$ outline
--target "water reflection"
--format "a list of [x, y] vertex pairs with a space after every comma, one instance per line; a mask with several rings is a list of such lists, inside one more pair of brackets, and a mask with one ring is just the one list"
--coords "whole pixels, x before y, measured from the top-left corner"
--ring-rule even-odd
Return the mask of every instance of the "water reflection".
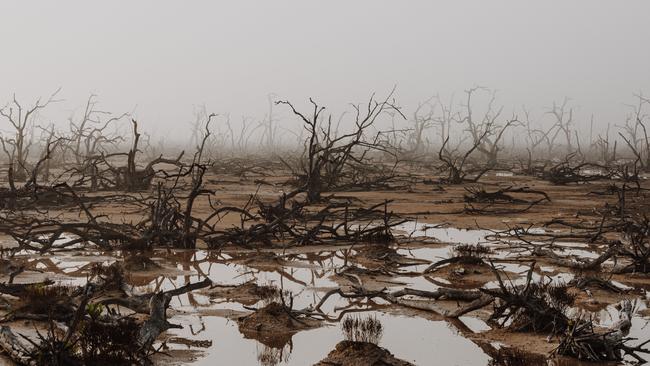
[[[169, 314], [173, 322], [182, 324], [185, 328], [169, 330], [164, 340], [167, 353], [174, 357], [158, 356], [158, 362], [199, 365], [228, 364], [251, 365], [312, 365], [323, 359], [343, 338], [339, 324], [324, 322], [319, 327], [286, 334], [278, 334], [262, 339], [242, 330], [237, 319], [278, 299], [276, 293], [291, 294], [294, 309], [312, 309], [330, 289], [353, 286], [355, 282], [389, 288], [407, 287], [430, 291], [453, 284], [447, 278], [421, 275], [428, 264], [451, 256], [450, 245], [441, 244], [436, 246], [379, 248], [345, 247], [318, 252], [248, 251], [161, 250], [144, 254], [158, 265], [132, 271], [126, 279], [133, 294], [168, 290], [208, 278], [216, 284], [211, 288], [173, 298]], [[364, 318], [369, 316], [381, 323], [381, 337], [371, 339], [401, 359], [419, 365], [499, 365], [544, 364], [539, 357], [506, 350], [483, 341], [477, 335], [491, 330], [490, 326], [473, 315], [454, 320], [441, 320], [429, 314], [388, 308], [385, 302], [378, 300], [337, 298], [324, 304], [321, 310], [335, 318], [347, 318], [343, 314], [362, 313]], [[82, 285], [95, 266], [124, 260], [123, 252], [105, 253], [79, 250], [55, 255], [37, 255], [22, 252], [18, 256], [26, 265], [26, 272], [15, 279], [30, 283], [37, 278], [48, 277], [60, 282]], [[415, 225], [401, 229], [436, 238], [442, 243], [476, 244], [485, 241], [486, 230], [434, 229]], [[513, 283], [521, 282], [528, 267], [522, 264], [505, 262], [498, 265], [513, 275]], [[555, 267], [545, 266], [537, 276], [567, 282], [574, 276], [565, 272], [550, 274]], [[631, 335], [645, 337], [647, 322], [643, 318], [635, 318]], [[614, 320], [615, 311], [609, 309], [598, 316], [603, 325]], [[381, 266], [381, 258], [390, 258], [390, 265]], [[487, 281], [481, 285], [489, 287], [495, 284]]]

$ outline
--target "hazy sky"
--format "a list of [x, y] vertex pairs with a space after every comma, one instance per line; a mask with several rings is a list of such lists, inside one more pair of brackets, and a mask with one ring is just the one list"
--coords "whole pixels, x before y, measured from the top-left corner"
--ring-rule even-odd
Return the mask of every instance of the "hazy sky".
[[620, 122], [625, 103], [633, 101], [632, 94], [641, 90], [650, 93], [650, 0], [604, 1], [588, 0], [502, 1], [383, 1], [373, 0], [335, 1], [281, 0], [239, 1], [111, 1], [67, 0], [47, 1], [5, 0], [0, 4], [2, 44], [0, 63], [0, 101], [4, 104], [14, 92], [25, 101], [47, 94], [61, 85], [64, 101], [44, 114], [44, 118], [58, 118], [81, 106], [90, 92], [98, 94], [105, 108], [117, 112], [135, 110], [140, 123], [162, 135], [177, 137], [185, 131], [195, 105], [205, 103], [210, 111], [262, 117], [267, 107], [267, 93], [302, 102], [310, 96], [335, 109], [353, 101], [364, 101], [373, 90], [382, 93], [397, 85], [399, 102], [407, 108], [436, 93], [450, 95], [477, 84], [499, 89], [499, 101], [509, 109], [525, 104], [538, 111], [567, 95], [573, 99], [583, 117], [594, 113], [596, 122]]

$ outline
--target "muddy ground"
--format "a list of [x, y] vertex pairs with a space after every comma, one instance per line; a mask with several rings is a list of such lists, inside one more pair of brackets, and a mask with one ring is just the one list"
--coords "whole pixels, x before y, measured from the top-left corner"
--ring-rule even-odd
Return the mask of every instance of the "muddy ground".
[[[277, 304], [291, 300], [293, 310], [314, 309], [328, 292], [338, 289], [348, 293], [358, 287], [370, 291], [412, 289], [432, 291], [442, 288], [475, 289], [496, 287], [494, 271], [484, 263], [451, 263], [426, 272], [430, 265], [454, 255], [454, 248], [460, 245], [480, 243], [491, 249], [487, 257], [515, 283], [524, 280], [532, 260], [494, 237], [494, 232], [518, 226], [539, 228], [557, 233], [572, 232], [568, 227], [541, 227], [554, 219], [599, 223], [593, 210], [617, 203], [616, 195], [601, 194], [612, 184], [609, 180], [581, 184], [553, 185], [541, 179], [507, 174], [490, 173], [477, 184], [443, 185], [433, 183], [433, 177], [417, 176], [407, 187], [382, 191], [330, 192], [329, 202], [342, 201], [365, 207], [390, 201], [388, 208], [406, 221], [392, 229], [396, 239], [394, 243], [350, 243], [249, 249], [229, 246], [216, 251], [200, 248], [195, 250], [161, 249], [149, 252], [104, 252], [91, 248], [72, 248], [63, 252], [38, 254], [24, 251], [14, 256], [27, 268], [13, 279], [15, 283], [30, 283], [49, 279], [62, 284], [84, 285], [94, 264], [122, 262], [127, 281], [135, 293], [172, 289], [209, 277], [215, 285], [173, 299], [168, 314], [170, 322], [182, 325], [182, 329], [169, 329], [156, 342], [161, 351], [153, 359], [160, 365], [212, 365], [216, 364], [263, 365], [385, 365], [467, 365], [580, 364], [577, 360], [559, 356], [548, 362], [548, 355], [558, 346], [558, 339], [532, 332], [517, 333], [501, 328], [489, 321], [493, 305], [487, 305], [455, 319], [443, 315], [460, 307], [457, 301], [438, 300], [429, 311], [395, 304], [380, 298], [344, 298], [334, 293], [321, 305], [327, 320], [295, 318]], [[606, 327], [617, 320], [616, 304], [625, 299], [635, 300], [636, 310], [629, 336], [643, 340], [650, 338], [647, 290], [650, 286], [650, 276], [643, 274], [614, 274], [607, 278], [622, 290], [615, 292], [600, 288], [571, 288], [576, 296], [573, 312], [587, 312], [599, 326]], [[224, 206], [243, 207], [254, 192], [263, 200], [273, 201], [283, 192], [291, 191], [286, 174], [263, 176], [206, 176], [206, 188], [216, 190], [212, 202]], [[466, 188], [480, 186], [490, 191], [510, 186], [544, 191], [550, 199], [525, 210], [526, 204], [510, 202], [484, 214], [467, 211]], [[344, 317], [374, 315], [383, 325], [383, 334], [378, 344], [352, 345], [346, 343], [339, 323]], [[556, 242], [559, 255], [580, 258], [595, 258], [605, 250], [605, 246], [574, 238]], [[106, 200], [93, 206], [93, 211], [107, 215], [113, 222], [137, 222], [143, 214], [135, 207]], [[574, 270], [537, 257], [534, 277], [567, 284], [577, 276]], [[3, 324], [31, 336], [43, 322], [28, 320], [12, 321], [5, 310], [0, 312]], [[50, 210], [49, 215], [72, 218], [81, 216], [77, 208]], [[195, 214], [199, 216], [211, 212], [208, 200], [196, 201]], [[226, 227], [239, 224], [240, 216], [229, 213], [218, 224]], [[11, 238], [3, 237], [2, 243], [5, 248], [16, 245]], [[535, 195], [525, 194], [518, 196], [527, 201], [535, 199]], [[6, 270], [0, 282], [6, 282], [11, 271]], [[642, 187], [650, 188], [648, 180], [643, 178]]]

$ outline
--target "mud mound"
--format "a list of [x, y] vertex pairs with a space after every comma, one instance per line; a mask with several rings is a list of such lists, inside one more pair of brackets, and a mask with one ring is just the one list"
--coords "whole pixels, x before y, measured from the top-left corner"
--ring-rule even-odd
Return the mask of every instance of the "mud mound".
[[132, 272], [145, 271], [149, 271], [159, 269], [161, 268], [161, 266], [146, 256], [144, 255], [135, 255], [131, 256], [127, 256], [124, 262], [124, 269]]
[[395, 358], [389, 351], [372, 343], [364, 342], [342, 341], [336, 345], [335, 349], [329, 353], [327, 357], [314, 366], [338, 365], [339, 366], [377, 366], [381, 365], [400, 366], [413, 366], [409, 362]]
[[394, 267], [392, 268], [418, 265], [429, 264], [429, 261], [407, 257], [398, 253], [396, 249], [387, 245], [379, 244], [374, 245], [369, 245], [358, 249], [358, 253], [352, 257], [355, 262], [369, 268], [374, 269], [386, 267]]
[[289, 310], [281, 304], [273, 302], [249, 315], [239, 318], [238, 323], [240, 332], [247, 338], [255, 339], [264, 344], [276, 348], [281, 348], [289, 342], [294, 334], [301, 330], [313, 328], [319, 326], [319, 322], [313, 319], [299, 318], [291, 314]]
[[277, 298], [280, 294], [279, 289], [271, 286], [260, 286], [253, 282], [247, 282], [240, 285], [232, 286], [216, 286], [203, 292], [213, 298], [222, 298], [228, 301], [233, 301], [250, 306], [255, 304], [261, 300], [268, 300]]

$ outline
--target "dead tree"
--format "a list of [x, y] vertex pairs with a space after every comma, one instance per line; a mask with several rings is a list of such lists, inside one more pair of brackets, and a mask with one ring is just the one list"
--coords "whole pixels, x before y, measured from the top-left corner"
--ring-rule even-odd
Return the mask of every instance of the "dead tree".
[[504, 107], [494, 108], [494, 104], [496, 97], [496, 92], [492, 93], [485, 112], [480, 120], [475, 119], [472, 102], [472, 97], [477, 90], [488, 90], [480, 87], [475, 87], [465, 91], [467, 95], [466, 104], [463, 105], [465, 111], [464, 116], [459, 117], [458, 123], [467, 123], [467, 131], [470, 133], [477, 150], [483, 154], [487, 161], [487, 165], [491, 167], [496, 166], [498, 153], [502, 149], [500, 144], [506, 130], [512, 126], [519, 122], [516, 116], [513, 116], [500, 125], [497, 121], [501, 116]]
[[549, 149], [550, 150], [554, 144], [559, 134], [562, 133], [565, 139], [567, 155], [574, 151], [572, 140], [572, 126], [574, 122], [573, 117], [573, 107], [569, 107], [569, 98], [565, 98], [562, 103], [558, 105], [555, 101], [551, 109], [548, 113], [554, 117], [554, 124], [555, 132], [550, 140]]
[[483, 169], [471, 179], [466, 177], [469, 174], [465, 166], [468, 159], [473, 152], [477, 149], [479, 144], [489, 131], [487, 128], [478, 138], [474, 143], [471, 148], [461, 155], [455, 155], [445, 149], [450, 137], [446, 138], [438, 153], [438, 157], [442, 164], [439, 168], [442, 172], [447, 172], [447, 177], [442, 179], [442, 183], [449, 184], [461, 184], [465, 182], [477, 182], [490, 168], [489, 166]]
[[[153, 199], [148, 202], [149, 210], [149, 215], [137, 225], [136, 229], [142, 233], [141, 237], [147, 240], [143, 243], [147, 249], [155, 246], [166, 247], [176, 247], [190, 249], [195, 248], [204, 221], [192, 216], [194, 202], [200, 195], [213, 193], [202, 188], [202, 179], [206, 169], [204, 165], [193, 164], [187, 171], [177, 174], [171, 187], [165, 187], [162, 182], [158, 183], [156, 194]], [[192, 176], [191, 190], [187, 196], [184, 207], [181, 203], [179, 179], [186, 176]]]
[[633, 110], [626, 119], [625, 125], [623, 127], [625, 134], [619, 132], [619, 136], [621, 136], [635, 156], [641, 166], [642, 169], [650, 169], [650, 140], [646, 125], [648, 116], [644, 109], [650, 104], [650, 100], [641, 94], [637, 95], [638, 103], [629, 107]]
[[[137, 169], [136, 154], [139, 152], [138, 147], [141, 135], [138, 131], [137, 121], [132, 120], [133, 128], [133, 144], [127, 155], [127, 163], [126, 167], [117, 168], [116, 182], [117, 186], [126, 188], [128, 190], [140, 190], [149, 188], [154, 175], [153, 165], [159, 162], [167, 162], [154, 160], [154, 164], [149, 164], [142, 170]], [[178, 163], [178, 161], [170, 161], [174, 164]]]
[[202, 137], [202, 130], [204, 123], [208, 116], [207, 110], [205, 104], [200, 106], [195, 106], [193, 112], [194, 116], [194, 120], [191, 124], [191, 128], [192, 134], [191, 132], [190, 140], [191, 144], [197, 146], [201, 143]]
[[[0, 208], [7, 209], [11, 211], [19, 209], [20, 210], [46, 206], [55, 205], [65, 200], [50, 185], [42, 185], [38, 183], [39, 174], [46, 183], [49, 179], [49, 163], [54, 153], [65, 139], [55, 137], [52, 129], [46, 141], [39, 159], [27, 174], [28, 176], [23, 185], [18, 187], [14, 179], [12, 166], [10, 164], [8, 178], [9, 188], [0, 188]], [[6, 150], [4, 143], [2, 147]]]
[[33, 186], [37, 186], [37, 176], [41, 173], [41, 169], [47, 170], [46, 171], [44, 179], [47, 183], [49, 174], [49, 163], [52, 158], [54, 152], [58, 147], [65, 139], [60, 137], [56, 138], [52, 129], [45, 143], [43, 150], [39, 159], [34, 166], [28, 179], [25, 185], [27, 187]]
[[235, 150], [235, 140], [236, 136], [233, 131], [230, 121], [230, 114], [226, 114], [222, 116], [225, 120], [226, 131], [219, 131], [219, 125], [214, 130], [214, 132], [210, 132], [209, 137], [205, 140], [205, 133], [206, 125], [211, 124], [213, 120], [221, 116], [215, 113], [209, 113], [204, 104], [194, 110], [195, 119], [192, 123], [192, 132], [190, 140], [190, 144], [196, 148], [203, 144], [202, 154], [207, 154], [213, 156], [220, 152], [217, 148], [219, 146], [226, 146], [230, 138], [231, 142], [231, 147], [234, 152]]
[[91, 94], [88, 98], [85, 106], [83, 114], [78, 121], [72, 116], [69, 118], [70, 142], [65, 148], [67, 153], [71, 153], [75, 160], [77, 166], [82, 166], [88, 157], [97, 155], [106, 152], [107, 148], [114, 147], [124, 139], [120, 136], [115, 134], [109, 134], [108, 129], [113, 125], [128, 115], [128, 112], [115, 116], [108, 112], [97, 109], [98, 102], [95, 95]]
[[597, 330], [591, 320], [585, 320], [581, 317], [573, 321], [571, 326], [561, 335], [560, 343], [553, 353], [572, 357], [591, 362], [622, 361], [625, 354], [634, 357], [639, 364], [647, 362], [638, 353], [650, 354], [650, 350], [644, 347], [650, 342], [650, 339], [635, 346], [628, 345], [632, 338], [627, 338], [631, 326], [631, 322], [634, 310], [634, 305], [630, 300], [625, 300], [620, 304], [619, 319], [606, 329]]
[[[199, 289], [208, 287], [213, 283], [208, 279], [186, 285], [175, 289], [138, 295], [133, 295], [124, 282], [124, 274], [120, 267], [114, 266], [97, 268], [85, 287], [54, 285], [52, 281], [31, 284], [0, 286], [0, 292], [16, 296], [20, 300], [13, 306], [14, 319], [30, 319], [49, 329], [45, 335], [37, 329], [37, 337], [18, 336], [9, 326], [3, 326], [0, 330], [0, 348], [12, 360], [22, 365], [92, 365], [96, 364], [151, 365], [150, 357], [154, 352], [153, 344], [162, 332], [172, 328], [182, 328], [182, 326], [170, 323], [166, 313], [172, 298]], [[124, 317], [107, 308], [113, 304], [141, 313], [143, 317]], [[55, 320], [62, 323], [55, 324]]]
[[570, 324], [569, 319], [566, 314], [567, 309], [574, 303], [575, 296], [568, 292], [566, 285], [556, 285], [551, 282], [532, 282], [532, 276], [535, 266], [533, 261], [527, 275], [525, 285], [518, 286], [511, 283], [507, 284], [503, 280], [500, 273], [492, 266], [499, 285], [498, 289], [490, 289], [482, 288], [480, 291], [502, 301], [495, 308], [489, 320], [496, 321], [502, 327], [506, 326], [514, 331], [525, 332], [548, 332], [555, 334], [563, 332]]
[[638, 214], [628, 218], [624, 216], [624, 220], [622, 224], [622, 229], [624, 236], [623, 244], [620, 250], [621, 256], [629, 260], [630, 263], [616, 266], [612, 271], [616, 273], [650, 273], [650, 219], [644, 214]]
[[233, 155], [237, 153], [242, 154], [246, 153], [250, 144], [250, 140], [255, 132], [260, 127], [259, 123], [256, 127], [253, 123], [253, 118], [242, 116], [239, 130], [236, 133], [233, 128], [230, 119], [230, 115], [226, 115], [226, 126], [228, 129], [228, 134], [230, 138], [230, 147]]
[[[433, 97], [423, 102], [419, 102], [417, 107], [413, 113], [411, 122], [412, 124], [412, 129], [408, 135], [406, 143], [410, 152], [414, 154], [422, 153], [427, 141], [425, 134], [427, 130], [435, 126], [436, 122], [434, 118], [435, 114], [436, 105], [433, 101]], [[442, 126], [444, 135], [444, 130], [445, 126]]]
[[[565, 156], [564, 160], [542, 173], [542, 177], [552, 183], [558, 185], [563, 185], [573, 183], [582, 183], [611, 178], [611, 174], [608, 172], [606, 167], [597, 164], [585, 162], [573, 163], [572, 160], [577, 155], [576, 151]], [[593, 170], [592, 173], [585, 172], [588, 170]]]
[[617, 151], [617, 140], [614, 140], [613, 145], [610, 141], [609, 132], [610, 126], [608, 123], [604, 139], [599, 133], [597, 140], [593, 144], [600, 156], [600, 158], [606, 166], [608, 166], [616, 161]]
[[[52, 145], [55, 139], [54, 125], [50, 125], [47, 129], [42, 128], [44, 136], [42, 138], [45, 147], [42, 152], [39, 158], [39, 162], [45, 160], [42, 166], [42, 170], [40, 173], [37, 169], [35, 173], [39, 173], [42, 175], [42, 179], [47, 183], [50, 179], [50, 170], [52, 161], [54, 157], [52, 156], [53, 152]], [[56, 145], [62, 140], [59, 139]], [[55, 149], [57, 146], [54, 146]]]
[[[158, 185], [157, 196], [149, 203], [150, 209], [150, 216], [137, 226], [145, 232], [144, 236], [148, 238], [148, 245], [173, 246], [190, 249], [196, 247], [196, 242], [205, 223], [204, 221], [193, 217], [192, 213], [195, 201], [200, 195], [210, 194], [214, 192], [203, 188], [203, 178], [208, 166], [202, 163], [206, 143], [212, 134], [210, 127], [210, 122], [217, 114], [210, 114], [205, 125], [205, 131], [195, 152], [192, 163], [185, 172], [182, 166], [180, 171], [174, 175], [165, 174], [167, 180], [171, 179], [173, 183], [171, 187], [165, 187], [161, 181]], [[179, 202], [180, 179], [187, 176], [191, 177], [191, 187], [186, 199], [184, 209]]]
[[[13, 137], [2, 137], [4, 149], [8, 156], [9, 162], [9, 167], [13, 174], [13, 179], [17, 181], [23, 181], [27, 178], [29, 154], [32, 143], [29, 134], [34, 125], [34, 121], [39, 111], [45, 108], [50, 104], [59, 101], [55, 99], [60, 90], [60, 88], [50, 95], [48, 99], [42, 102], [40, 98], [29, 108], [25, 108], [13, 95], [13, 101], [0, 109], [0, 116], [4, 117], [11, 125], [15, 131]], [[9, 144], [10, 148], [5, 147]]]
[[362, 166], [368, 165], [368, 154], [372, 151], [386, 151], [384, 147], [377, 143], [377, 136], [373, 139], [368, 139], [367, 133], [381, 115], [389, 111], [396, 111], [404, 118], [392, 99], [394, 92], [394, 88], [384, 100], [376, 101], [374, 93], [363, 110], [359, 105], [353, 105], [355, 112], [354, 128], [352, 132], [337, 135], [337, 131], [333, 127], [331, 114], [326, 119], [321, 115], [326, 108], [320, 106], [310, 98], [313, 110], [310, 116], [298, 111], [289, 101], [278, 101], [277, 104], [284, 104], [289, 106], [294, 114], [300, 118], [308, 135], [305, 144], [305, 149], [300, 164], [301, 171], [298, 175], [298, 191], [307, 193], [307, 202], [317, 202], [321, 200], [321, 193], [335, 188], [340, 185], [345, 176], [359, 167], [350, 168], [355, 164]]
[[7, 178], [9, 185], [10, 190], [13, 192], [16, 190], [15, 183], [16, 179], [15, 178], [15, 167], [14, 162], [16, 147], [14, 144], [8, 144], [5, 139], [0, 137], [0, 143], [2, 146], [3, 151], [4, 151], [8, 158], [7, 171]]
[[434, 118], [434, 122], [438, 125], [438, 134], [440, 138], [440, 145], [445, 144], [445, 140], [450, 137], [450, 133], [453, 125], [456, 121], [453, 108], [454, 102], [453, 96], [450, 100], [448, 104], [443, 103], [441, 98], [438, 94], [436, 97], [436, 103], [440, 109], [440, 114]]
[[544, 191], [531, 189], [525, 186], [516, 188], [509, 186], [493, 191], [487, 191], [484, 186], [473, 186], [464, 188], [467, 193], [463, 196], [465, 202], [471, 203], [486, 203], [493, 204], [497, 203], [520, 204], [530, 204], [532, 201], [516, 197], [514, 194], [533, 195], [541, 196], [541, 199], [551, 202], [550, 198]]
[[538, 155], [537, 149], [544, 143], [551, 145], [549, 134], [553, 131], [554, 127], [544, 130], [536, 127], [531, 119], [529, 111], [524, 106], [523, 111], [525, 118], [524, 126], [526, 129], [526, 141], [527, 145], [526, 149], [527, 153], [527, 162], [524, 168], [523, 168], [526, 173], [531, 175], [535, 173], [536, 169], [534, 165], [534, 156]]
[[[106, 154], [102, 153], [88, 157], [82, 165], [82, 169], [79, 168], [73, 169], [73, 174], [78, 176], [74, 186], [84, 186], [89, 180], [91, 183], [91, 190], [96, 190], [101, 186], [106, 189], [112, 189], [132, 191], [146, 190], [150, 188], [153, 180], [156, 174], [154, 167], [158, 164], [170, 164], [179, 167], [183, 165], [181, 161], [185, 151], [182, 151], [176, 159], [171, 159], [165, 158], [161, 155], [149, 161], [142, 169], [138, 167], [137, 160], [137, 156], [141, 151], [139, 147], [141, 135], [138, 129], [137, 121], [132, 120], [132, 126], [133, 140], [131, 148], [128, 152], [118, 152]], [[121, 166], [114, 163], [110, 162], [110, 158], [126, 158], [126, 166]]]
[[274, 115], [274, 111], [273, 108], [275, 104], [274, 102], [276, 95], [272, 94], [268, 94], [268, 113], [265, 117], [260, 123], [260, 125], [262, 128], [262, 133], [260, 137], [260, 146], [263, 146], [270, 151], [272, 151], [276, 149], [279, 143], [278, 138], [278, 130], [277, 119]]

